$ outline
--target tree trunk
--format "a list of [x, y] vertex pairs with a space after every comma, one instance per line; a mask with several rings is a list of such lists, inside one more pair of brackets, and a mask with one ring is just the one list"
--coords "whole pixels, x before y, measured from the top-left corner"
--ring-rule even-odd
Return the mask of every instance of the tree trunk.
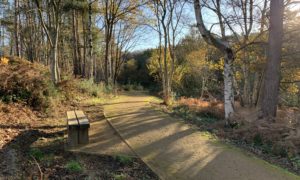
[[[230, 43], [224, 39], [226, 39], [225, 34], [225, 30], [220, 14], [220, 8], [218, 8], [218, 13], [220, 25], [220, 27], [222, 35], [222, 39], [219, 39], [212, 35], [210, 31], [206, 29], [203, 19], [202, 14], [202, 8], [199, 0], [195, 0], [194, 3], [195, 14], [197, 22], [197, 26], [203, 38], [207, 43], [212, 45], [222, 52], [225, 56], [224, 67], [224, 101], [225, 119], [228, 120], [234, 112], [234, 101], [233, 80], [233, 69], [232, 64], [233, 66], [234, 56], [233, 51], [229, 44]], [[221, 1], [217, 1], [218, 6], [220, 2]]]
[[227, 52], [225, 59], [224, 66], [224, 105], [225, 115], [225, 119], [229, 119], [234, 112], [234, 100], [233, 81], [233, 72], [232, 68], [233, 62], [233, 57], [232, 53]]
[[76, 28], [76, 13], [75, 11], [77, 10], [73, 10], [72, 15], [72, 25], [73, 41], [73, 72], [76, 78], [77, 75], [79, 75], [79, 68], [78, 51], [78, 47], [76, 31], [77, 31]]
[[82, 35], [83, 39], [83, 55], [82, 70], [82, 77], [86, 77], [87, 75], [86, 68], [87, 68], [86, 64], [87, 64], [86, 60], [87, 52], [86, 54], [87, 47], [87, 43], [86, 28], [86, 23], [85, 18], [86, 18], [84, 13], [82, 13], [82, 25], [83, 31]]
[[268, 53], [265, 74], [262, 104], [262, 109], [263, 117], [272, 119], [270, 118], [276, 117], [277, 108], [279, 91], [280, 72], [281, 54], [282, 43], [283, 31], [283, 22], [284, 0], [272, 0], [270, 6], [270, 26], [268, 42]]
[[89, 71], [89, 77], [90, 79], [94, 79], [94, 62], [92, 52], [93, 48], [92, 43], [92, 29], [91, 31], [92, 25], [92, 3], [93, 2], [89, 1], [89, 15], [88, 30], [89, 38], [88, 36], [89, 48], [89, 68], [88, 73]]
[[19, 57], [20, 57], [20, 53], [19, 40], [19, 28], [18, 15], [18, 11], [19, 1], [17, 0], [14, 1], [15, 10], [14, 17], [15, 33], [15, 55]]
[[76, 15], [75, 18], [75, 24], [76, 28], [74, 29], [77, 31], [75, 31], [77, 43], [77, 50], [78, 66], [78, 75], [81, 75], [82, 73], [82, 63], [81, 50], [81, 46], [79, 33], [78, 30], [79, 32], [78, 28], [79, 30], [78, 19], [78, 13], [74, 14]]
[[250, 87], [250, 83], [249, 66], [250, 66], [248, 60], [247, 61], [245, 55], [244, 57], [244, 62], [242, 66], [243, 70], [244, 83], [243, 86], [243, 102], [244, 106], [248, 106], [251, 105], [251, 98]]
[[259, 72], [255, 72], [254, 77], [253, 90], [251, 99], [252, 103], [253, 106], [256, 107], [258, 100], [260, 87], [261, 85], [261, 79], [262, 79], [260, 74]]
[[58, 34], [59, 28], [58, 26], [54, 33], [53, 31], [52, 35], [52, 39], [53, 45], [51, 46], [50, 53], [51, 56], [50, 61], [50, 66], [52, 82], [53, 80], [54, 84], [57, 84], [60, 80], [60, 75], [58, 61]]
[[109, 23], [107, 23], [105, 29], [105, 71], [104, 69], [105, 73], [105, 81], [106, 85], [110, 84], [111, 82], [111, 73], [110, 75], [111, 69], [111, 59], [110, 55], [111, 39], [111, 24]]

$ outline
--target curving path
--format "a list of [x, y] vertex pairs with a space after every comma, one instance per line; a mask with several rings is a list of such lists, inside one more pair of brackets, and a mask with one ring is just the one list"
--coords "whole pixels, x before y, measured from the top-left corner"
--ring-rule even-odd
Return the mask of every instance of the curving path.
[[277, 167], [271, 165], [262, 160], [253, 157], [235, 148], [224, 145], [209, 138], [209, 136], [198, 131], [194, 128], [185, 124], [180, 120], [174, 118], [152, 108], [149, 103], [152, 97], [138, 92], [124, 94], [109, 103], [104, 105], [104, 110], [109, 122], [125, 141], [142, 160], [162, 179], [168, 179], [173, 180], [177, 179], [188, 180], [221, 180], [269, 180], [300, 179], [300, 177], [289, 173]]

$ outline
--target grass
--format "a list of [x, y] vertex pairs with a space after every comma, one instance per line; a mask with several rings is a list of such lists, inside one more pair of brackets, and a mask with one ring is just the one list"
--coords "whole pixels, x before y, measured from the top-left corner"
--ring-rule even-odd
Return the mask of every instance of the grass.
[[83, 170], [83, 169], [80, 163], [74, 160], [71, 161], [66, 164], [66, 169], [71, 172], [82, 172]]
[[131, 165], [133, 162], [133, 158], [129, 156], [123, 155], [117, 155], [116, 154], [115, 159], [119, 164], [124, 166], [129, 165]]
[[36, 148], [31, 148], [29, 151], [29, 155], [31, 156], [37, 160], [39, 160], [39, 161], [43, 159], [45, 155], [44, 154], [40, 149]]
[[112, 88], [108, 86], [106, 86], [102, 83], [98, 84], [94, 83], [93, 80], [81, 80], [79, 81], [78, 82], [78, 86], [81, 92], [89, 95], [95, 97], [99, 97], [105, 94], [111, 93], [112, 92]]
[[117, 174], [113, 175], [114, 180], [123, 180], [127, 179], [127, 175], [126, 175], [122, 173], [121, 174]]
[[199, 126], [205, 125], [212, 124], [220, 120], [211, 113], [207, 112], [208, 113], [203, 112], [195, 113], [191, 111], [190, 111], [189, 107], [185, 106], [176, 106], [178, 107], [174, 107], [172, 111], [172, 114], [177, 115], [181, 117], [185, 120], [190, 122]]

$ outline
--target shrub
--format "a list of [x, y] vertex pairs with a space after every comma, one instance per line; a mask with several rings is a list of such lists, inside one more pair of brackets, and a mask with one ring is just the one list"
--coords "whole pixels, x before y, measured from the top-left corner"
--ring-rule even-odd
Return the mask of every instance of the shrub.
[[54, 93], [54, 87], [49, 88], [51, 83], [49, 72], [46, 67], [39, 64], [34, 63], [15, 57], [10, 57], [8, 63], [4, 64], [0, 64], [0, 81], [2, 82], [0, 85], [0, 98], [2, 101], [7, 103], [20, 101], [23, 102], [37, 110], [45, 110], [49, 106], [48, 97]]
[[129, 165], [133, 163], [133, 158], [125, 155], [117, 155], [116, 157], [115, 155], [115, 160], [121, 164], [119, 165], [125, 165], [123, 166], [128, 165]]
[[125, 174], [117, 174], [112, 177], [116, 180], [123, 180], [127, 179], [127, 175]]
[[41, 150], [36, 148], [32, 148], [31, 150], [30, 148], [29, 155], [33, 157], [37, 160], [42, 160], [44, 158], [44, 154]]
[[253, 139], [253, 142], [255, 146], [262, 146], [263, 145], [263, 141], [261, 135], [260, 134], [256, 134]]
[[79, 81], [78, 80], [77, 84], [81, 92], [86, 94], [90, 96], [99, 97], [103, 94], [108, 92], [110, 91], [109, 88], [105, 87], [105, 85], [103, 83], [97, 84], [92, 81], [94, 80], [87, 80], [83, 79]]
[[192, 98], [187, 98], [181, 97], [177, 102], [178, 106], [185, 106], [192, 112], [196, 113], [198, 116], [203, 117], [214, 119], [224, 119], [224, 109], [223, 104], [222, 102], [214, 101], [205, 101], [200, 99]]
[[262, 149], [263, 153], [270, 154], [272, 153], [272, 142], [270, 141], [268, 141], [262, 145]]
[[140, 84], [125, 84], [127, 85], [123, 85], [123, 89], [126, 91], [133, 91], [134, 90], [139, 91], [143, 91], [144, 89], [144, 87]]
[[123, 89], [126, 91], [132, 91], [133, 89], [133, 85], [131, 84], [127, 84], [123, 86]]
[[66, 169], [71, 172], [82, 172], [83, 171], [82, 167], [79, 162], [73, 160], [69, 162], [66, 164]]
[[290, 158], [290, 160], [295, 168], [298, 169], [300, 169], [300, 155]]
[[144, 89], [142, 85], [141, 84], [138, 84], [134, 85], [134, 90], [141, 91], [145, 90]]

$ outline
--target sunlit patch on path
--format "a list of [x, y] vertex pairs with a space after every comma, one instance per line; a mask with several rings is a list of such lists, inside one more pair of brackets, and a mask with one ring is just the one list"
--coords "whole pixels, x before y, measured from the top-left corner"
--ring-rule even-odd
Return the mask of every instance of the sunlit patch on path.
[[293, 175], [279, 168], [273, 166], [261, 160], [251, 157], [240, 151], [222, 144], [201, 133], [191, 126], [185, 124], [181, 121], [155, 110], [150, 106], [148, 100], [152, 98], [147, 95], [139, 93], [121, 95], [118, 99], [104, 105], [104, 111], [109, 121], [115, 129], [129, 145], [138, 156], [155, 172], [163, 179], [204, 179], [217, 180], [221, 179], [225, 180], [242, 179], [251, 179], [255, 180], [262, 179], [266, 180], [299, 179], [299, 177]]

